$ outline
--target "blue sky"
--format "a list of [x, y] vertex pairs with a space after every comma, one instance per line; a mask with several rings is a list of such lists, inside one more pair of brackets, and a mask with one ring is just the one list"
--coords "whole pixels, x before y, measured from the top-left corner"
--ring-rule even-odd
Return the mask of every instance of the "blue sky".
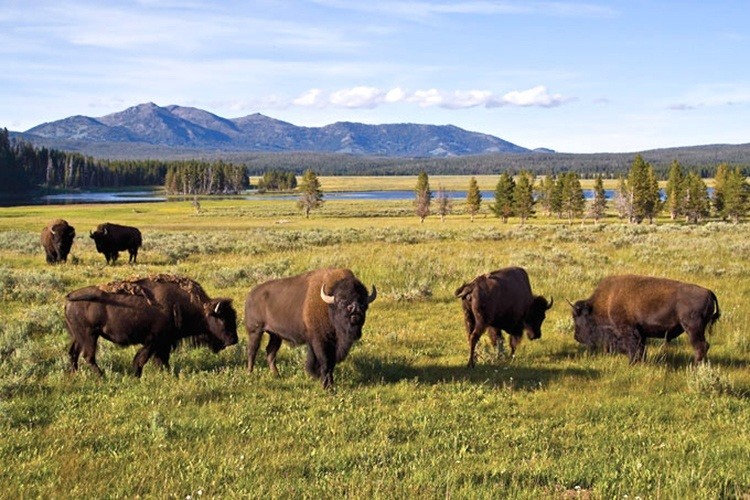
[[145, 102], [197, 107], [231, 119], [257, 112], [301, 126], [320, 126], [336, 122], [452, 124], [468, 130], [491, 134], [528, 148], [547, 147], [563, 152], [630, 152], [663, 147], [750, 142], [750, 1], [563, 1], [291, 0], [287, 1], [155, 0], [129, 1], [85, 0], [0, 0], [0, 126], [17, 131], [73, 115], [102, 116]]

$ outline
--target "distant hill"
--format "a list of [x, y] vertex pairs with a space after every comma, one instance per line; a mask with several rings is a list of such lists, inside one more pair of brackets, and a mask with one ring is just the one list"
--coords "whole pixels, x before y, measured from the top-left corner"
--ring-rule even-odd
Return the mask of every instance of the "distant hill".
[[392, 124], [375, 125], [347, 122], [340, 122], [322, 127], [301, 127], [259, 114], [232, 119], [226, 119], [200, 109], [173, 105], [162, 107], [147, 102], [120, 112], [97, 118], [75, 116], [36, 126], [21, 134], [16, 134], [35, 144], [83, 153], [101, 157], [122, 158], [140, 154], [155, 156], [168, 156], [181, 153], [250, 152], [292, 152], [337, 153], [368, 156], [437, 158], [494, 153], [529, 153], [530, 150], [490, 135], [467, 131], [451, 125]]

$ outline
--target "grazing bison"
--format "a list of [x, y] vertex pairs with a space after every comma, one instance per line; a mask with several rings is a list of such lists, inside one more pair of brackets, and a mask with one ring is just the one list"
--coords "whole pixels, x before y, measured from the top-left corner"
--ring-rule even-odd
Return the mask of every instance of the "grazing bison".
[[575, 330], [574, 339], [584, 345], [591, 351], [601, 350], [606, 353], [621, 353], [627, 355], [632, 363], [642, 360], [645, 354], [645, 343], [635, 327], [628, 325], [617, 326], [607, 323], [598, 322], [591, 314], [574, 314]]
[[189, 339], [196, 344], [207, 344], [215, 353], [237, 342], [236, 314], [231, 299], [220, 298], [210, 299], [200, 285], [191, 279], [170, 275], [158, 275], [150, 277], [86, 287], [70, 293], [66, 296], [65, 313], [66, 326], [72, 339], [69, 351], [73, 371], [78, 369], [78, 358], [81, 353], [97, 374], [102, 375], [102, 371], [96, 363], [97, 339], [101, 337], [122, 346], [139, 344], [143, 346], [137, 353], [133, 361], [134, 374], [139, 377], [146, 362], [152, 355], [159, 366], [167, 368], [171, 352], [184, 339]]
[[318, 269], [296, 276], [273, 280], [260, 284], [249, 292], [245, 304], [245, 322], [248, 335], [248, 370], [253, 371], [257, 351], [264, 331], [270, 335], [265, 354], [269, 367], [274, 374], [278, 374], [275, 362], [276, 355], [283, 339], [294, 345], [307, 344], [307, 353], [306, 370], [310, 375], [321, 379], [324, 389], [333, 388], [333, 373], [336, 363], [343, 361], [355, 341], [360, 339], [369, 303], [375, 300], [377, 292], [374, 286], [370, 295], [365, 287], [349, 269]]
[[41, 232], [41, 242], [46, 254], [46, 261], [51, 264], [59, 262], [66, 262], [75, 237], [75, 231], [74, 227], [69, 225], [68, 222], [62, 219], [57, 219], [50, 222]]
[[133, 227], [109, 223], [105, 223], [97, 226], [96, 231], [90, 232], [90, 236], [95, 242], [96, 248], [98, 252], [104, 254], [107, 263], [115, 263], [119, 256], [119, 252], [127, 250], [129, 253], [129, 263], [136, 263], [138, 250], [142, 243], [142, 238], [141, 233], [137, 228]]
[[[608, 276], [601, 280], [590, 298], [571, 304], [576, 331], [575, 338], [583, 343], [600, 342], [603, 336], [632, 337], [634, 329], [638, 333], [639, 347], [631, 357], [631, 362], [643, 358], [646, 338], [664, 338], [667, 342], [686, 331], [695, 352], [695, 361], [700, 363], [705, 357], [710, 345], [705, 338], [705, 330], [721, 317], [717, 298], [711, 290], [693, 284], [662, 278], [634, 275]], [[633, 340], [616, 340], [629, 345]]]
[[514, 355], [516, 347], [520, 342], [524, 330], [531, 341], [541, 337], [541, 327], [546, 315], [546, 311], [553, 306], [553, 298], [548, 302], [543, 296], [533, 296], [527, 272], [521, 267], [509, 267], [478, 276], [472, 281], [463, 285], [455, 291], [455, 295], [461, 298], [470, 349], [468, 367], [475, 366], [475, 347], [485, 329], [489, 329], [492, 345], [497, 346], [498, 337], [502, 340], [501, 330], [508, 332], [511, 355]]

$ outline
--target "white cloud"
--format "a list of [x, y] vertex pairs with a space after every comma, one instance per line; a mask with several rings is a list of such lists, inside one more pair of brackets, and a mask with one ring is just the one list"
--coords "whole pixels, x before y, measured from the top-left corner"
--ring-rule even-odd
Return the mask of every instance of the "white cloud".
[[294, 105], [323, 107], [329, 106], [360, 109], [367, 108], [371, 109], [383, 104], [406, 102], [415, 104], [422, 108], [437, 107], [448, 109], [464, 109], [476, 107], [485, 107], [490, 108], [506, 106], [531, 107], [556, 107], [567, 101], [559, 94], [549, 94], [545, 86], [537, 86], [527, 90], [509, 92], [499, 97], [486, 90], [467, 90], [445, 91], [434, 88], [409, 92], [399, 87], [384, 91], [374, 87], [359, 86], [348, 89], [337, 90], [328, 94], [320, 89], [311, 89], [304, 93], [293, 101]]

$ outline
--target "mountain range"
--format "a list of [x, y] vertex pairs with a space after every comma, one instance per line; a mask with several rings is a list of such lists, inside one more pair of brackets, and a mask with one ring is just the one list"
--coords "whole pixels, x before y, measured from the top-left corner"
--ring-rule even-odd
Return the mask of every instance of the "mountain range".
[[533, 151], [490, 135], [468, 131], [451, 125], [395, 124], [373, 125], [351, 122], [339, 122], [321, 127], [301, 127], [257, 113], [238, 118], [228, 119], [197, 108], [172, 105], [162, 107], [152, 103], [145, 103], [111, 114], [96, 118], [78, 115], [36, 126], [20, 134], [14, 134], [35, 143], [57, 148], [101, 155], [102, 151], [109, 151], [109, 156], [120, 156], [111, 151], [140, 149], [145, 151], [266, 152], [296, 152], [341, 153], [366, 156], [439, 158], [494, 153], [529, 153]]

